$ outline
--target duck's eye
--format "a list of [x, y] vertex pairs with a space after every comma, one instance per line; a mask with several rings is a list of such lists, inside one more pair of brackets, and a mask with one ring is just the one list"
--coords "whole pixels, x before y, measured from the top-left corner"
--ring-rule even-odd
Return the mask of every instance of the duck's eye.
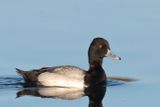
[[99, 47], [100, 48], [102, 48], [104, 46], [100, 44]]

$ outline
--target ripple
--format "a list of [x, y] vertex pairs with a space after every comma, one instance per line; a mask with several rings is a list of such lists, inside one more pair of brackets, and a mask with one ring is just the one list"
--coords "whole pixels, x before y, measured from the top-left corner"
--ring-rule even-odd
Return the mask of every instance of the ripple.
[[21, 84], [23, 81], [23, 79], [22, 78], [14, 77], [0, 77], [0, 89], [7, 89], [20, 88], [22, 87]]
[[[23, 84], [24, 82], [22, 78], [14, 77], [0, 77], [0, 89], [18, 89], [23, 87]], [[126, 84], [126, 83], [136, 81], [136, 79], [125, 77], [108, 77], [107, 86], [114, 86]]]

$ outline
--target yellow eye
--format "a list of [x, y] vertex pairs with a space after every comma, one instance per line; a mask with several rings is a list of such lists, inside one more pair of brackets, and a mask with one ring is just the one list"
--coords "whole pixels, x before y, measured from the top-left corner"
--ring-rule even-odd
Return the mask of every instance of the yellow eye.
[[99, 48], [102, 48], [103, 46], [104, 45], [99, 45]]

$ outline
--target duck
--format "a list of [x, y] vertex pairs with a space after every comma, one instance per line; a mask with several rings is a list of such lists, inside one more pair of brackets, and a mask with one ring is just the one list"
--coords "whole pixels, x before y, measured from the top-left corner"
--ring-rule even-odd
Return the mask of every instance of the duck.
[[33, 85], [31, 86], [36, 86], [55, 87], [59, 87], [78, 88], [82, 88], [91, 87], [101, 83], [106, 82], [107, 78], [105, 71], [102, 66], [104, 58], [109, 57], [113, 59], [120, 60], [122, 58], [112, 53], [109, 43], [106, 39], [99, 37], [97, 37], [93, 39], [89, 47], [88, 51], [88, 55], [89, 69], [87, 70], [85, 70], [76, 66], [70, 65], [65, 65], [49, 67], [43, 67], [39, 69], [35, 69], [27, 71], [16, 68], [17, 73], [24, 79], [24, 83], [27, 83]]

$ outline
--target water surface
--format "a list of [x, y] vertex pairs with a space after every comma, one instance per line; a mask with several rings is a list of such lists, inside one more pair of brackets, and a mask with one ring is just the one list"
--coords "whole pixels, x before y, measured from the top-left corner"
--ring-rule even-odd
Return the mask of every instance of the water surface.
[[160, 106], [159, 100], [160, 96], [159, 92], [160, 88], [159, 84], [160, 82], [159, 73], [160, 67], [160, 58], [159, 56], [160, 52], [159, 48], [160, 32], [159, 27], [160, 29], [160, 1], [156, 0], [136, 0], [132, 1], [124, 0], [114, 0], [108, 1], [104, 0], [96, 1], [87, 1], [83, 0], [79, 1], [69, 0], [65, 1], [61, 0], [57, 1], [47, 0], [48, 1], [38, 0], [29, 0], [25, 1], [21, 0], [0, 0], [0, 50], [0, 77], [4, 77], [9, 79], [2, 79], [4, 83], [8, 82], [15, 85], [0, 85], [0, 103], [6, 107], [16, 106], [31, 107], [35, 106], [44, 107], [51, 107], [55, 106], [64, 107], [77, 107], [88, 106], [88, 97], [82, 97], [72, 101], [56, 99], [31, 97], [32, 96], [27, 96], [16, 98], [16, 94], [22, 87], [14, 83], [18, 81], [21, 81], [15, 71], [15, 67], [21, 68], [26, 70], [40, 68], [44, 66], [69, 65], [74, 65], [84, 69], [88, 69], [87, 53], [88, 47], [93, 38], [98, 36], [106, 38], [110, 43], [112, 51], [122, 57], [122, 61], [115, 61], [105, 58], [103, 66], [108, 76], [121, 76], [138, 79], [139, 81], [113, 86], [107, 87], [107, 91], [103, 100], [104, 107], [113, 107], [117, 106], [124, 107], [143, 107]]

